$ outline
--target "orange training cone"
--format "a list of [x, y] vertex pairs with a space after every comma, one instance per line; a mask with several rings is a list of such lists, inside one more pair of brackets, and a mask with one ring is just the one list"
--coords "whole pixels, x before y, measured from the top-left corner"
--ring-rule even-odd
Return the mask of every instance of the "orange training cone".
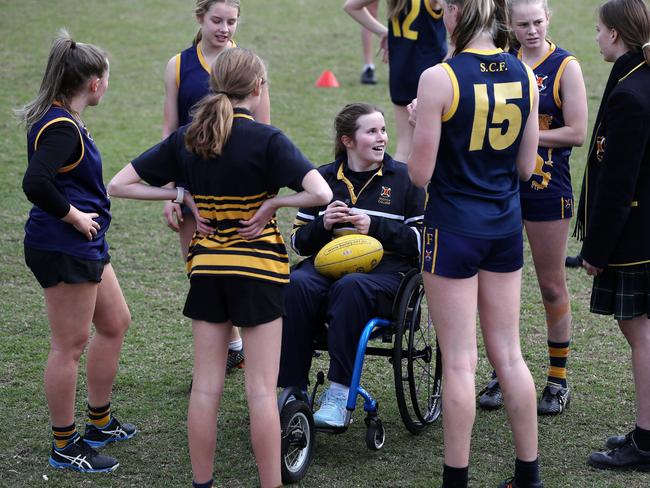
[[327, 88], [339, 88], [339, 83], [336, 78], [332, 71], [328, 70], [324, 70], [318, 79], [315, 84], [316, 87]]

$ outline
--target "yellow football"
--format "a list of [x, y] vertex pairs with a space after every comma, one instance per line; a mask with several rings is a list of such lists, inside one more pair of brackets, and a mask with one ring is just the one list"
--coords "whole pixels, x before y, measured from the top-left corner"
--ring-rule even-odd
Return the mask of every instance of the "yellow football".
[[378, 240], [370, 236], [359, 234], [351, 234], [334, 239], [323, 247], [315, 257], [314, 267], [322, 274], [331, 278], [338, 279], [347, 273], [362, 273], [369, 272], [377, 266], [383, 257], [383, 246]]

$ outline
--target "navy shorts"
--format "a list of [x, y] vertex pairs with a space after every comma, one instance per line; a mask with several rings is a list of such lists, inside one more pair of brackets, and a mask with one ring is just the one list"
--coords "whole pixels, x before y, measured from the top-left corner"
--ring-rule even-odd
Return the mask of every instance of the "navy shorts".
[[458, 279], [469, 278], [477, 274], [479, 270], [504, 273], [513, 272], [523, 267], [523, 237], [521, 232], [504, 238], [479, 238], [463, 236], [435, 228], [424, 227], [424, 242], [422, 260], [422, 270], [436, 275]]
[[569, 219], [573, 216], [574, 210], [574, 202], [572, 196], [553, 196], [544, 198], [521, 198], [522, 219], [530, 221], [553, 221], [565, 219]]
[[61, 282], [72, 284], [90, 282], [100, 283], [105, 265], [110, 262], [110, 255], [107, 254], [105, 258], [100, 260], [92, 260], [80, 258], [59, 252], [39, 250], [25, 246], [24, 248], [25, 256], [25, 261], [43, 289], [55, 286]]
[[217, 323], [231, 322], [237, 327], [250, 327], [270, 322], [282, 316], [283, 312], [283, 298], [284, 284], [267, 282], [243, 277], [223, 276], [193, 276], [190, 280], [190, 287], [184, 308], [183, 314], [191, 319]]

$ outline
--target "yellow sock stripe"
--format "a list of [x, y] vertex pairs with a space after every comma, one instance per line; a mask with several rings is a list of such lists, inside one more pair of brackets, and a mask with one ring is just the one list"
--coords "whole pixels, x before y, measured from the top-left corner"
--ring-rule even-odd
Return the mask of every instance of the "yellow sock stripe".
[[54, 430], [53, 432], [55, 437], [68, 437], [72, 435], [76, 432], [76, 427], [66, 431], [62, 431]]
[[570, 349], [569, 347], [563, 348], [561, 348], [549, 347], [549, 356], [552, 357], [563, 358], [567, 358], [569, 355]]
[[566, 368], [561, 368], [553, 366], [550, 366], [548, 372], [548, 376], [551, 377], [562, 379], [566, 379], [567, 377], [567, 372]]

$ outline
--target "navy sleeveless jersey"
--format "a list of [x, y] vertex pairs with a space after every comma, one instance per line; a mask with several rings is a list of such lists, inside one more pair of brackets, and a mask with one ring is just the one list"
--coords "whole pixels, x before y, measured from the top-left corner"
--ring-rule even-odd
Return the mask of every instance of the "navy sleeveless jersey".
[[394, 104], [404, 106], [408, 104], [416, 97], [418, 84], [421, 73], [428, 68], [441, 62], [447, 54], [446, 31], [442, 18], [442, 10], [434, 11], [431, 7], [429, 0], [410, 0], [406, 9], [388, 21], [389, 75], [389, 84], [391, 100]]
[[194, 44], [177, 55], [175, 60], [176, 66], [176, 82], [178, 89], [177, 105], [179, 122], [179, 126], [185, 125], [191, 121], [190, 113], [193, 107], [206, 95], [210, 92], [209, 81], [210, 71], [210, 67], [205, 60], [199, 44]]
[[427, 227], [435, 227], [461, 235], [482, 238], [500, 238], [509, 236], [521, 231], [521, 211], [519, 199], [519, 183], [515, 160], [527, 118], [530, 113], [535, 86], [532, 71], [514, 56], [501, 50], [483, 51], [467, 49], [441, 65], [451, 78], [454, 93], [452, 106], [442, 119], [441, 139], [434, 172], [428, 188], [429, 195], [424, 222]]
[[[568, 63], [576, 58], [569, 52], [556, 46], [551, 43], [548, 53], [532, 67], [536, 80], [539, 93], [539, 124], [540, 130], [556, 129], [564, 126], [562, 107], [562, 101], [560, 97], [560, 81], [563, 73]], [[534, 174], [528, 182], [521, 184], [521, 198], [542, 198], [556, 196], [572, 198], [572, 189], [569, 162], [572, 147], [547, 148], [539, 146], [538, 153]], [[516, 53], [521, 60], [521, 52]]]
[[111, 220], [109, 199], [103, 181], [101, 155], [87, 129], [74, 119], [72, 115], [62, 107], [53, 105], [40, 120], [33, 125], [27, 134], [28, 160], [32, 157], [38, 147], [39, 138], [48, 127], [58, 123], [73, 124], [79, 132], [80, 140], [80, 156], [75, 162], [61, 167], [53, 182], [68, 202], [82, 212], [100, 214], [95, 220], [101, 225], [96, 235], [91, 242], [70, 224], [66, 223], [35, 206], [30, 211], [28, 220], [25, 226], [25, 245], [34, 249], [64, 253], [84, 259], [103, 260], [108, 252], [108, 245], [104, 237]]

